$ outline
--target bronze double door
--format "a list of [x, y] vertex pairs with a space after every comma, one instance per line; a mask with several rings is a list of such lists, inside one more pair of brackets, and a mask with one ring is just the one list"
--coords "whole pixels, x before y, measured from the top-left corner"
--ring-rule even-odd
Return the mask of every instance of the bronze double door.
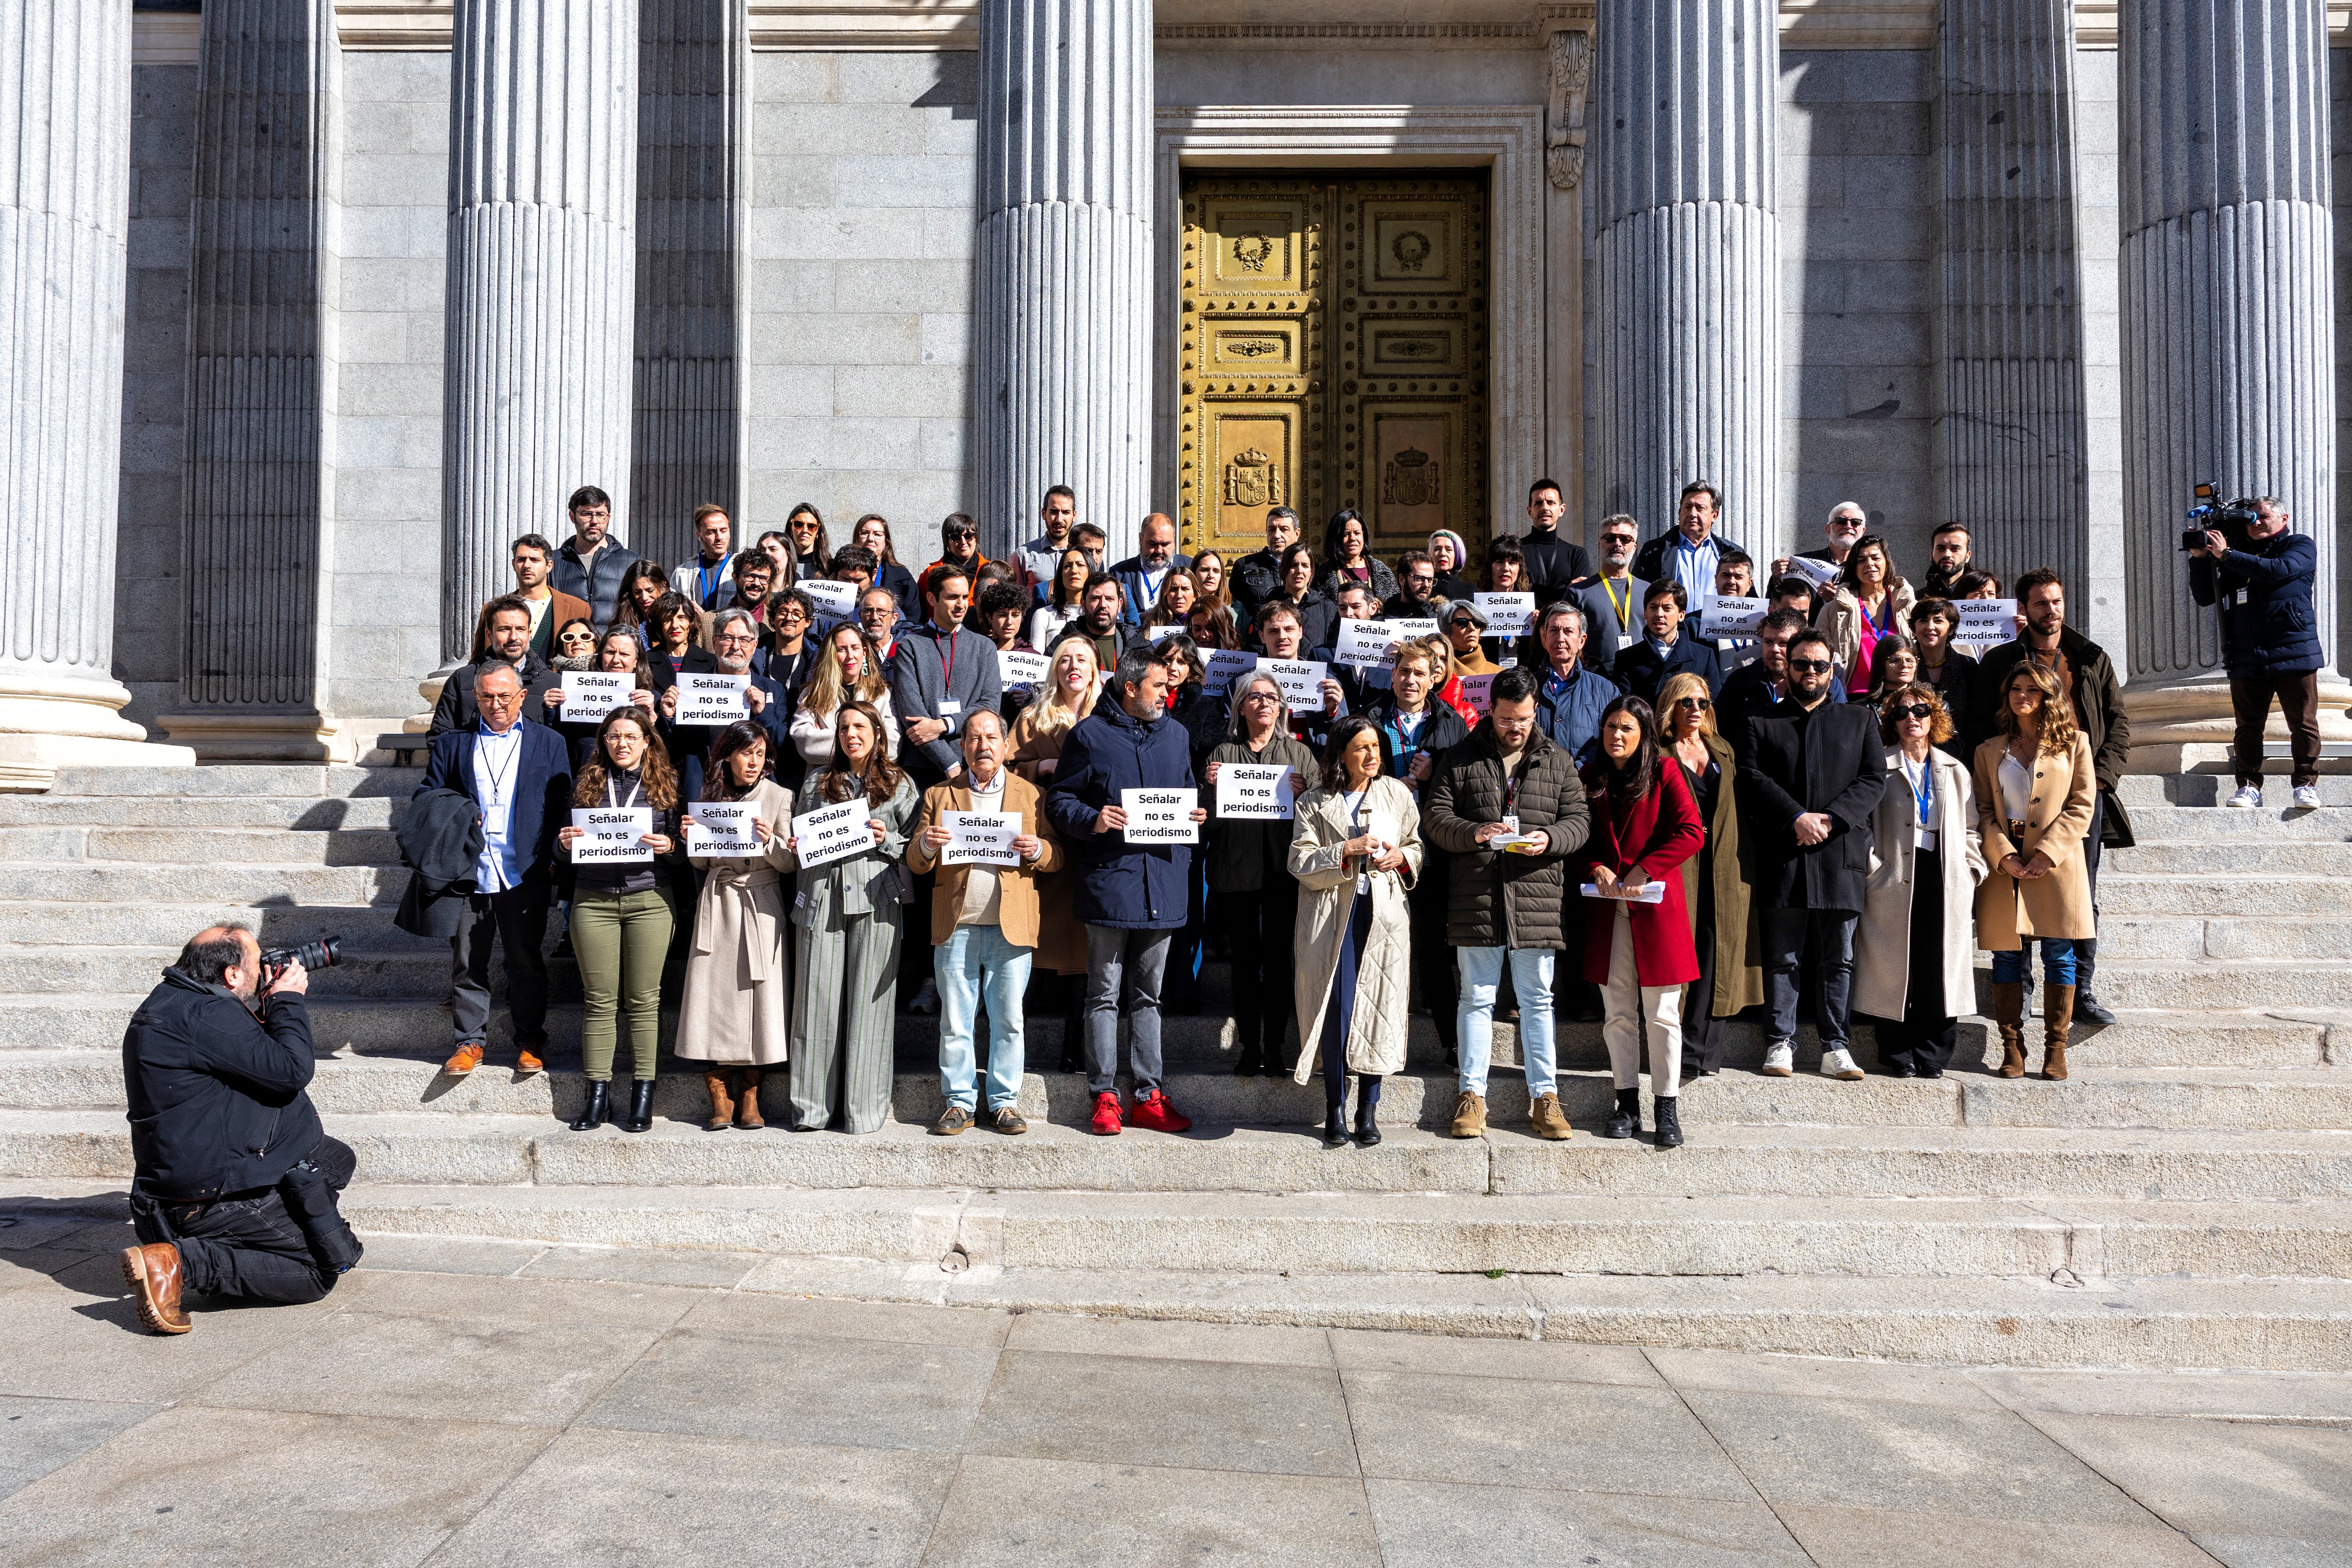
[[1267, 510], [1287, 504], [1307, 520], [1307, 539], [1320, 551], [1323, 522], [1343, 506], [1359, 509], [1370, 526], [1373, 552], [1389, 559], [1441, 527], [1462, 532], [1475, 552], [1485, 544], [1488, 479], [1488, 184], [1485, 170], [1437, 170], [1355, 179], [1332, 174], [1188, 174], [1183, 186], [1179, 456], [1181, 527], [1186, 548], [1260, 549]]

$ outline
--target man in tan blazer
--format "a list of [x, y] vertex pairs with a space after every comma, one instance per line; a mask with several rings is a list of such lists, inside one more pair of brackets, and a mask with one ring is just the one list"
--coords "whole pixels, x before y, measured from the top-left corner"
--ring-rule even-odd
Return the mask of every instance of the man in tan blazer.
[[[919, 876], [939, 867], [930, 921], [940, 1005], [940, 1064], [947, 1106], [932, 1132], [957, 1135], [973, 1124], [978, 1103], [972, 1034], [975, 1010], [984, 994], [992, 1033], [987, 1075], [987, 1123], [999, 1133], [1020, 1134], [1027, 1128], [1015, 1105], [1024, 1069], [1023, 999], [1041, 923], [1036, 878], [1061, 868], [1064, 851], [1053, 829], [1039, 813], [1037, 787], [1005, 768], [1006, 737], [1001, 715], [992, 707], [976, 707], [963, 717], [961, 739], [963, 773], [926, 792], [907, 854], [907, 865]], [[948, 813], [999, 814], [1013, 819], [1011, 840], [995, 847], [1013, 856], [1013, 864], [968, 862], [948, 851], [956, 836], [944, 820]]]

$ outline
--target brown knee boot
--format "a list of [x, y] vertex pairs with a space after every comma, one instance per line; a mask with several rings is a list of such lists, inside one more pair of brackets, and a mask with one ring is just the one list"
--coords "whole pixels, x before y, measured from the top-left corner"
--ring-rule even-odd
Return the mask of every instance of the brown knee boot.
[[2062, 1081], [2067, 1079], [2066, 1049], [2076, 989], [2074, 985], [2051, 985], [2046, 986], [2043, 1017], [2045, 1032], [2044, 1060], [2041, 1077], [2051, 1081]]
[[765, 1125], [759, 1104], [759, 1089], [762, 1079], [759, 1068], [748, 1068], [743, 1070], [742, 1084], [737, 1104], [736, 1126], [745, 1129], [762, 1129]]
[[2003, 1049], [2003, 1061], [1999, 1070], [2000, 1076], [2011, 1079], [2022, 1077], [2025, 1073], [2027, 1057], [2023, 1040], [2024, 994], [2021, 983], [1998, 984], [1994, 985], [1995, 1018]]
[[705, 1127], [709, 1131], [728, 1130], [733, 1122], [734, 1104], [730, 1093], [729, 1073], [724, 1068], [714, 1067], [706, 1069], [703, 1078], [710, 1100], [710, 1112]]

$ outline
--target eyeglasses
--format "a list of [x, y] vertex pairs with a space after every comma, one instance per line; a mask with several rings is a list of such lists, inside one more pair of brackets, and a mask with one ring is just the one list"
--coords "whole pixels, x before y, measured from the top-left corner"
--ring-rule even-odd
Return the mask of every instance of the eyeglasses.
[[1680, 709], [1696, 711], [1705, 711], [1710, 710], [1712, 706], [1711, 700], [1706, 698], [1693, 697], [1685, 697], [1676, 700], [1675, 706]]
[[1603, 544], [1632, 544], [1636, 542], [1634, 535], [1623, 533], [1602, 534], [1601, 541]]
[[1243, 699], [1244, 702], [1256, 703], [1260, 702], [1277, 703], [1281, 700], [1280, 694], [1263, 690], [1249, 692]]
[[1832, 667], [1829, 660], [1790, 658], [1787, 661], [1789, 668], [1794, 671], [1805, 673], [1828, 673]]
[[1927, 720], [1932, 718], [1937, 710], [1929, 703], [1914, 703], [1894, 707], [1887, 710], [1890, 716], [1898, 720], [1906, 719]]

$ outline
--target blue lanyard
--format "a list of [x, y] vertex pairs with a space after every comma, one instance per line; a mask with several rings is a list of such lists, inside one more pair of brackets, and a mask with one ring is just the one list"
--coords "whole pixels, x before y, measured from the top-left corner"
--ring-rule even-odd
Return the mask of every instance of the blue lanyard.
[[698, 564], [698, 607], [706, 606], [715, 592], [719, 574], [722, 573], [727, 563], [727, 557], [722, 557], [721, 561], [714, 566], [706, 569]]
[[1910, 784], [1917, 805], [1919, 826], [1924, 829], [1928, 824], [1933, 795], [1932, 774], [1933, 762], [1932, 757], [1923, 764], [1916, 780], [1912, 776], [1910, 764], [1907, 759], [1903, 760], [1902, 764], [1906, 782]]

